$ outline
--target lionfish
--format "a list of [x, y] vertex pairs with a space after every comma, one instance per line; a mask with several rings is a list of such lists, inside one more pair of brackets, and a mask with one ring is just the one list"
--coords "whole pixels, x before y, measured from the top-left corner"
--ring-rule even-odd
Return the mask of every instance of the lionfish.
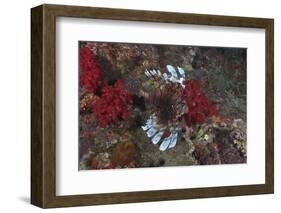
[[166, 65], [167, 71], [163, 73], [158, 70], [146, 70], [145, 75], [152, 81], [156, 82], [158, 86], [155, 90], [150, 93], [145, 95], [146, 99], [150, 104], [152, 113], [149, 118], [146, 122], [142, 127], [146, 134], [153, 144], [159, 144], [160, 151], [164, 151], [172, 148], [176, 146], [179, 137], [181, 132], [182, 126], [182, 117], [188, 110], [187, 106], [184, 99], [182, 98], [183, 88], [185, 87], [184, 83], [185, 79], [185, 71], [180, 67], [175, 68], [171, 65]]

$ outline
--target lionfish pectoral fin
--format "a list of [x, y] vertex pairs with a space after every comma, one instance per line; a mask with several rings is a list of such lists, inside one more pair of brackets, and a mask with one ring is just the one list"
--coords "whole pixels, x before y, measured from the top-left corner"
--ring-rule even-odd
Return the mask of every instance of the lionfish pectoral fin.
[[167, 65], [166, 67], [168, 71], [169, 72], [170, 72], [172, 76], [176, 79], [178, 78], [178, 75], [176, 69], [171, 65]]
[[146, 69], [145, 73], [147, 77], [150, 77], [151, 75], [149, 71], [147, 70]]
[[159, 69], [158, 71], [157, 69], [158, 76], [161, 76], [162, 74]]
[[178, 81], [179, 85], [180, 83], [182, 87], [185, 88], [185, 84], [184, 86], [185, 79], [181, 77]]
[[177, 67], [178, 71], [181, 76], [181, 78], [184, 78], [185, 80], [185, 72], [183, 68], [179, 67]]
[[161, 139], [164, 133], [164, 131], [160, 132], [158, 132], [152, 139], [152, 143], [155, 144], [157, 144]]
[[163, 78], [166, 82], [167, 81], [169, 77], [168, 76], [166, 73], [163, 74]]
[[148, 119], [145, 125], [141, 127], [144, 131], [146, 131], [151, 128], [153, 124], [153, 120], [151, 118], [149, 119]]
[[170, 143], [171, 143], [172, 138], [171, 135], [170, 136], [164, 139], [159, 148], [161, 150], [159, 151], [164, 151], [168, 148]]
[[178, 133], [176, 132], [172, 134], [172, 136], [171, 143], [170, 143], [168, 148], [170, 149], [171, 148], [175, 147], [177, 143]]
[[154, 127], [150, 128], [147, 132], [147, 135], [149, 138], [153, 136], [157, 133], [157, 129], [156, 129]]
[[145, 131], [146, 131], [152, 127], [152, 125], [148, 125], [147, 123], [147, 125], [140, 127]]
[[152, 114], [148, 120], [147, 118], [146, 124], [143, 126], [140, 127], [145, 131], [146, 131], [155, 125], [155, 122], [156, 124], [154, 113], [153, 116]]

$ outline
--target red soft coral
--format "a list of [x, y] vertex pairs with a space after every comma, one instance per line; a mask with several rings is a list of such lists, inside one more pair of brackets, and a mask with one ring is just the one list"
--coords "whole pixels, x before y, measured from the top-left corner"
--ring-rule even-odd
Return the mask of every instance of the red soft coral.
[[217, 112], [217, 108], [215, 104], [211, 103], [205, 94], [203, 94], [200, 84], [197, 80], [189, 80], [185, 82], [184, 96], [183, 94], [185, 100], [188, 107], [188, 113], [185, 114], [185, 119], [188, 126], [190, 126], [193, 124], [200, 124], [204, 123], [205, 119], [210, 116], [215, 115]]
[[102, 71], [100, 65], [98, 64], [96, 56], [93, 53], [90, 48], [86, 47], [82, 47], [84, 48], [80, 48], [80, 53], [79, 57], [80, 61], [80, 85], [81, 87], [86, 89], [90, 93], [94, 92], [101, 83], [102, 77]]
[[130, 117], [129, 108], [132, 103], [132, 98], [128, 91], [125, 87], [123, 81], [119, 80], [112, 86], [104, 86], [102, 90], [102, 94], [100, 98], [94, 104], [92, 109], [96, 117], [99, 122], [100, 126], [105, 127], [110, 123], [112, 122], [113, 123], [119, 120], [128, 120]]

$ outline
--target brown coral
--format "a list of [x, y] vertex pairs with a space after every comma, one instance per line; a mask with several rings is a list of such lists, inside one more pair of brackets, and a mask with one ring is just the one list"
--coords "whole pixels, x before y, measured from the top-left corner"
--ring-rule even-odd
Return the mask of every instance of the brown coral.
[[124, 142], [117, 144], [117, 145], [113, 152], [112, 157], [112, 161], [111, 163], [113, 168], [120, 166], [121, 167], [125, 167], [129, 165], [134, 160], [135, 150], [135, 145], [131, 142]]

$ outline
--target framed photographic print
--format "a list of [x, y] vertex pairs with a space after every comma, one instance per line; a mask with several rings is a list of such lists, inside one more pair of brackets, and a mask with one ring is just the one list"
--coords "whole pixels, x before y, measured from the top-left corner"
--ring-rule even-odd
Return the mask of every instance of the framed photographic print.
[[274, 189], [274, 47], [274, 19], [192, 14], [56, 5], [42, 5], [31, 9], [31, 97], [32, 112], [31, 171], [31, 204], [44, 208], [184, 199], [273, 193]]

